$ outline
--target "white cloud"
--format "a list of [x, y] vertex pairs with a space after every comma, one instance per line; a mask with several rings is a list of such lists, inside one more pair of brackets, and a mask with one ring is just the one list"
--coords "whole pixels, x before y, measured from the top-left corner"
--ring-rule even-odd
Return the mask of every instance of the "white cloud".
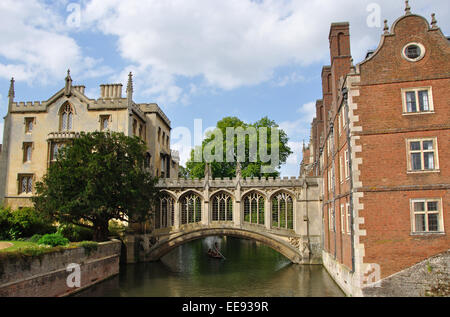
[[[288, 65], [304, 66], [314, 63], [328, 63], [328, 33], [331, 22], [351, 21], [352, 46], [355, 62], [360, 61], [368, 50], [377, 46], [383, 28], [369, 28], [366, 22], [370, 13], [366, 8], [373, 0], [356, 1], [352, 0], [334, 1], [330, 0], [293, 1], [265, 0], [260, 1], [244, 0], [152, 0], [145, 1], [137, 0], [122, 1], [118, 0], [90, 0], [82, 14], [85, 28], [96, 28], [105, 34], [117, 36], [118, 49], [122, 57], [138, 67], [141, 72], [151, 75], [143, 85], [147, 87], [146, 93], [160, 95], [166, 100], [186, 99], [189, 91], [184, 92], [176, 82], [177, 76], [188, 78], [199, 76], [211, 87], [225, 89], [254, 85], [271, 80], [276, 69]], [[388, 18], [392, 20], [403, 14], [403, 3], [394, 4], [389, 0], [379, 0], [381, 19]], [[448, 0], [433, 1], [434, 8], [441, 13], [443, 22], [448, 14]], [[295, 73], [274, 81], [281, 86], [293, 81], [302, 80], [305, 74]], [[418, 0], [413, 4], [413, 11], [427, 13], [429, 3], [425, 0]]]
[[34, 0], [1, 0], [0, 5], [0, 34], [2, 34], [2, 44], [0, 48], [0, 55], [3, 59], [0, 63], [0, 77], [7, 78], [15, 77], [17, 81], [26, 81], [30, 84], [45, 84], [54, 79], [63, 77], [67, 69], [71, 67], [72, 73], [78, 74], [78, 78], [87, 78], [99, 76], [111, 72], [110, 67], [99, 67], [101, 60], [83, 56], [82, 49], [73, 38], [69, 36], [64, 17], [56, 13], [57, 2], [51, 6], [42, 1]]
[[297, 112], [299, 115], [299, 117], [291, 121], [285, 121], [280, 123], [280, 128], [284, 130], [287, 134], [287, 135], [296, 140], [300, 140], [304, 139], [307, 143], [310, 132], [311, 123], [316, 113], [315, 102], [310, 102], [305, 104], [298, 108]]
[[[377, 46], [383, 28], [369, 28], [366, 23], [368, 15], [367, 6], [374, 1], [331, 0], [291, 1], [268, 0], [262, 1], [240, 0], [151, 0], [147, 1], [133, 0], [126, 1], [112, 0], [106, 2], [102, 0], [92, 0], [87, 3], [83, 16], [86, 28], [95, 27], [105, 34], [118, 36], [118, 49], [122, 57], [130, 61], [144, 73], [151, 75], [144, 84], [148, 94], [163, 95], [164, 99], [174, 101], [185, 98], [189, 92], [184, 92], [176, 83], [177, 76], [192, 77], [200, 75], [209, 86], [225, 89], [257, 84], [272, 79], [275, 70], [286, 65], [309, 65], [316, 62], [327, 63], [328, 57], [328, 34], [330, 23], [343, 20], [351, 22], [352, 44], [355, 61], [362, 60], [367, 50]], [[392, 1], [380, 0], [381, 19], [400, 16], [403, 12], [402, 4], [392, 6]], [[304, 74], [294, 73], [274, 82], [281, 86], [304, 78]], [[436, 8], [449, 8], [445, 1], [436, 1]], [[418, 10], [429, 4], [424, 0], [417, 0]]]

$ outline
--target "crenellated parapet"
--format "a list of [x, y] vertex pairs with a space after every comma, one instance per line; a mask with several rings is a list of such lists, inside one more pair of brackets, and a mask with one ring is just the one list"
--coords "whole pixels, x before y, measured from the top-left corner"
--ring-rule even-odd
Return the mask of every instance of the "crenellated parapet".
[[238, 184], [242, 187], [281, 187], [279, 188], [288, 187], [304, 187], [305, 185], [312, 186], [318, 186], [319, 182], [319, 178], [309, 177], [287, 177], [279, 178], [281, 177], [258, 178], [237, 178], [235, 177], [231, 178], [212, 179], [186, 179], [182, 178], [174, 179], [160, 179], [157, 185], [160, 188], [203, 188], [207, 185], [213, 188], [236, 188]]
[[36, 101], [33, 102], [30, 101], [26, 102], [13, 102], [11, 105], [11, 112], [21, 113], [22, 112], [45, 112], [47, 109], [46, 102], [42, 102]]

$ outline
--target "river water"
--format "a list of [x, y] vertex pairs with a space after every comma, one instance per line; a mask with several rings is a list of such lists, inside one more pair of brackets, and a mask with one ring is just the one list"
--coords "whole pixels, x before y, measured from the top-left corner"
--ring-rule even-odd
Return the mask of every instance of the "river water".
[[[210, 237], [190, 242], [177, 248], [156, 263], [146, 263], [122, 266], [119, 275], [79, 293], [75, 296], [122, 297], [335, 297], [344, 295], [322, 266], [294, 265], [280, 254], [266, 246], [257, 242], [228, 237]], [[211, 258], [206, 255], [208, 250], [215, 243], [219, 244], [219, 249], [226, 259], [220, 260]]]

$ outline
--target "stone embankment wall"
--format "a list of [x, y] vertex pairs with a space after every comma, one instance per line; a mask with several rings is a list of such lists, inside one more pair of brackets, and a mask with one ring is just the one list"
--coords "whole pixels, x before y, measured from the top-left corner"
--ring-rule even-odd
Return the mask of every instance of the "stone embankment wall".
[[363, 296], [372, 297], [412, 297], [435, 296], [450, 296], [450, 249], [448, 251], [430, 258], [402, 271], [383, 279], [374, 286], [363, 288]]
[[[66, 296], [98, 283], [119, 273], [119, 264], [121, 248], [121, 242], [117, 240], [112, 241], [99, 244], [97, 250], [92, 250], [89, 252], [83, 248], [69, 249], [59, 252], [54, 252], [42, 255], [41, 257], [27, 258], [15, 258], [0, 262], [0, 297], [57, 297]], [[74, 270], [67, 270], [68, 265], [75, 264], [80, 265], [80, 279], [81, 283], [79, 288], [72, 288], [67, 285], [67, 279]]]

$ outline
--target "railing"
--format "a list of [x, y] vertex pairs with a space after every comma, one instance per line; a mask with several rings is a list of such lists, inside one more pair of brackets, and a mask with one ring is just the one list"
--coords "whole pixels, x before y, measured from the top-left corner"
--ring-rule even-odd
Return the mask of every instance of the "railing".
[[57, 140], [66, 139], [72, 139], [81, 137], [79, 132], [65, 131], [61, 131], [59, 132], [52, 132], [48, 134], [47, 140], [54, 140], [59, 139]]

